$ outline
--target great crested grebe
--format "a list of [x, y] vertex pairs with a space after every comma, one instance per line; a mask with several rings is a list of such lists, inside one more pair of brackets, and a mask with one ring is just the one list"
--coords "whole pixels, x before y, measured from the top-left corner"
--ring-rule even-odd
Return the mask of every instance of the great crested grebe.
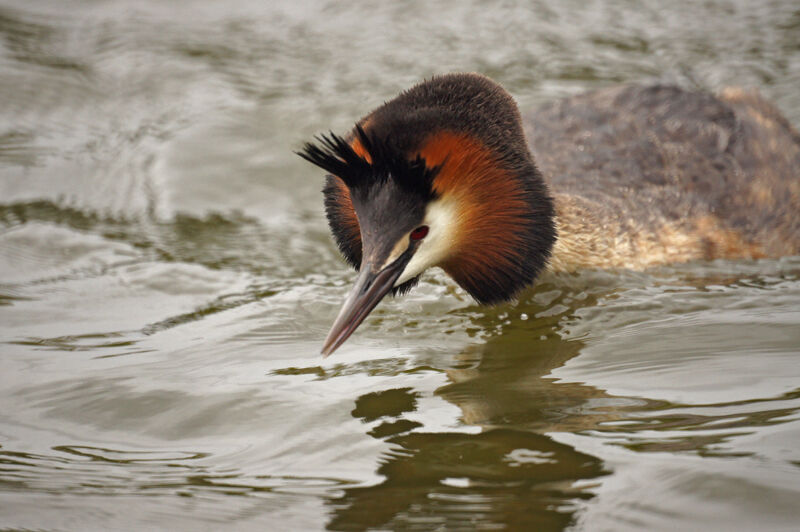
[[512, 97], [498, 84], [479, 74], [448, 74], [420, 83], [366, 115], [346, 137], [330, 134], [304, 146], [299, 155], [329, 173], [324, 190], [326, 214], [335, 239], [347, 262], [360, 272], [321, 350], [327, 357], [343, 343], [388, 292], [406, 293], [428, 267], [439, 266], [482, 305], [508, 301], [534, 281], [541, 270], [572, 271], [584, 268], [643, 268], [660, 264], [701, 259], [774, 257], [800, 253], [800, 135], [777, 110], [756, 93], [729, 88], [717, 96], [663, 85], [614, 87], [585, 94], [544, 106], [523, 120]]

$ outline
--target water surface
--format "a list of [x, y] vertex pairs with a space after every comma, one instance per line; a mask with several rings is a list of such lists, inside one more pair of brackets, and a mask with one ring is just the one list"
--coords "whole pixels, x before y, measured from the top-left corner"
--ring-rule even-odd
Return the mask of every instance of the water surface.
[[611, 84], [659, 79], [710, 91], [733, 85], [757, 88], [800, 125], [800, 9], [795, 2], [507, 2], [491, 8], [481, 2], [183, 2], [133, 1], [28, 2], [3, 0], [0, 11], [0, 529], [72, 530], [371, 529], [790, 530], [800, 519], [800, 259], [687, 264], [643, 272], [610, 271], [546, 277], [515, 304], [481, 309], [439, 272], [428, 276], [407, 298], [385, 301], [335, 356], [322, 360], [317, 351], [353, 279], [330, 239], [322, 211], [320, 173], [291, 153], [315, 132], [345, 130], [361, 115], [423, 77], [455, 70], [484, 72], [507, 86], [524, 110], [557, 97]]

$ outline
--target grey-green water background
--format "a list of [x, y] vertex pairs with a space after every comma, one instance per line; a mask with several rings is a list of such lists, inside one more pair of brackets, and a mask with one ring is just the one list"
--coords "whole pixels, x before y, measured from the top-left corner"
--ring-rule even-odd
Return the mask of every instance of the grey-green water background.
[[0, 530], [351, 530], [372, 529], [787, 530], [800, 528], [800, 258], [682, 265], [645, 272], [598, 272], [546, 278], [516, 304], [480, 309], [439, 272], [428, 276], [408, 297], [384, 302], [337, 354], [323, 361], [317, 352], [352, 279], [330, 239], [322, 211], [321, 173], [291, 153], [316, 132], [345, 130], [364, 113], [422, 78], [447, 71], [480, 71], [506, 85], [523, 110], [557, 97], [616, 83], [660, 79], [713, 91], [729, 85], [758, 88], [800, 126], [800, 7], [796, 0], [762, 1], [337, 2], [329, 1], [0, 1]]

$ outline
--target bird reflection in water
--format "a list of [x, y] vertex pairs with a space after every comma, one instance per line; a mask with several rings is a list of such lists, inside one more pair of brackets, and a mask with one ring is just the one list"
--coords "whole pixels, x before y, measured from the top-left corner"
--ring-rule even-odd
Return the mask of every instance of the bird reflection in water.
[[[607, 410], [614, 399], [594, 388], [578, 384], [559, 383], [545, 376], [579, 353], [583, 343], [549, 335], [544, 339], [520, 341], [520, 334], [495, 334], [484, 345], [472, 346], [458, 356], [469, 368], [446, 370], [450, 383], [436, 390], [435, 394], [460, 408], [463, 423], [480, 427], [481, 432], [426, 432], [422, 424], [402, 417], [416, 410], [419, 394], [410, 388], [390, 389], [360, 396], [351, 415], [371, 425], [368, 434], [392, 445], [376, 471], [386, 479], [378, 485], [345, 489], [343, 496], [329, 501], [333, 510], [329, 530], [421, 528], [454, 529], [484, 527], [543, 530], [562, 530], [574, 521], [575, 501], [592, 498], [591, 481], [607, 474], [601, 460], [552, 439], [547, 432], [593, 428], [611, 415]], [[490, 314], [475, 319], [477, 325], [491, 330], [498, 318]], [[547, 329], [564, 315], [545, 319], [546, 324], [516, 321]], [[594, 410], [591, 401], [601, 399], [604, 407]]]

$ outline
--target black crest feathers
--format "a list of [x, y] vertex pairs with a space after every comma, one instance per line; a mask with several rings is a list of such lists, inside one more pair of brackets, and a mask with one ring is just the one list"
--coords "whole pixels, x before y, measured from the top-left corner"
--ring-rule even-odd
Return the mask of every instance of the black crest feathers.
[[297, 154], [304, 159], [341, 179], [350, 190], [355, 192], [378, 184], [382, 184], [391, 179], [402, 189], [421, 196], [427, 200], [434, 199], [433, 181], [440, 167], [429, 168], [422, 157], [409, 158], [391, 145], [388, 139], [378, 139], [368, 134], [360, 125], [356, 125], [354, 132], [355, 139], [360, 143], [369, 158], [362, 157], [347, 140], [331, 132], [327, 135], [319, 135], [316, 139], [317, 143], [307, 143]]

